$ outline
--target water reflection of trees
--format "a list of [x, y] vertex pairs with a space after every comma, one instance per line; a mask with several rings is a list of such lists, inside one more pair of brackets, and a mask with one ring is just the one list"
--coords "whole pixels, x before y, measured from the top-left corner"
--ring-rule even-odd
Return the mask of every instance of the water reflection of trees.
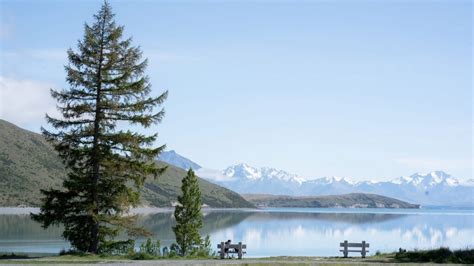
[[[205, 213], [203, 221], [203, 228], [201, 231], [202, 235], [210, 234], [214, 231], [234, 226], [256, 213], [237, 211], [235, 212], [213, 212]], [[175, 225], [175, 220], [172, 213], [155, 213], [157, 214], [144, 215], [139, 217], [139, 224], [148, 230], [153, 233], [153, 237], [161, 239], [174, 239], [174, 234], [171, 227]]]
[[[203, 235], [208, 234], [212, 235], [224, 229], [232, 229], [233, 233], [238, 234], [255, 230], [270, 234], [301, 228], [308, 230], [316, 230], [328, 235], [332, 232], [350, 229], [362, 231], [370, 230], [380, 235], [386, 234], [390, 232], [402, 236], [409, 241], [429, 241], [433, 235], [441, 235], [445, 232], [453, 236], [457, 232], [471, 231], [474, 220], [474, 215], [435, 215], [368, 213], [309, 213], [287, 212], [274, 212], [258, 211], [254, 212], [232, 211], [212, 211], [204, 215], [204, 227], [201, 231]], [[37, 223], [31, 220], [28, 215], [0, 215], [0, 240], [60, 240], [62, 229], [58, 227], [52, 227], [45, 230]], [[163, 240], [166, 245], [175, 240], [172, 230], [175, 221], [172, 213], [158, 213], [140, 216], [139, 223], [154, 234], [153, 238]], [[450, 239], [446, 234], [443, 239]]]
[[5, 240], [22, 240], [29, 239], [27, 240], [42, 239], [61, 239], [62, 228], [55, 226], [50, 227], [48, 230], [44, 230], [40, 225], [41, 224], [35, 222], [30, 219], [29, 215], [0, 215], [0, 239]]
[[[293, 213], [261, 212], [248, 212], [232, 211], [217, 212], [212, 212], [206, 213], [204, 217], [204, 226], [201, 232], [204, 234], [210, 234], [214, 231], [232, 227], [247, 219], [252, 221], [287, 220], [316, 220], [325, 221], [344, 222], [356, 224], [375, 223], [397, 219], [406, 216], [402, 214], [372, 214], [362, 213], [358, 214], [350, 213]], [[29, 215], [0, 215], [0, 239], [60, 239], [62, 230], [61, 227], [51, 227], [45, 230], [37, 223], [31, 220]], [[175, 223], [173, 213], [158, 213], [154, 214], [140, 216], [138, 223], [153, 233], [155, 238], [164, 239], [174, 239], [174, 235], [171, 228]]]

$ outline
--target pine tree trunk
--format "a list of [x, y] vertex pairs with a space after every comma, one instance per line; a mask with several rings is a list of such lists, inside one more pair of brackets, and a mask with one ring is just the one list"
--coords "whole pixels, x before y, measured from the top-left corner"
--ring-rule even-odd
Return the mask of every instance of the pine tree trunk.
[[101, 114], [100, 103], [101, 99], [102, 79], [102, 70], [104, 43], [105, 17], [102, 24], [101, 40], [99, 60], [98, 70], [97, 75], [97, 83], [96, 105], [94, 125], [93, 149], [92, 160], [93, 165], [92, 184], [93, 209], [94, 219], [93, 225], [91, 229], [91, 237], [92, 241], [89, 250], [89, 252], [97, 254], [99, 247], [99, 220], [98, 222], [99, 208], [98, 183], [99, 180], [100, 170], [99, 133]]
[[[96, 115], [94, 125], [93, 155], [92, 158], [93, 167], [92, 180], [92, 195], [94, 210], [93, 208], [94, 219], [94, 223], [91, 229], [91, 238], [92, 240], [89, 252], [94, 253], [98, 253], [99, 233], [99, 221], [96, 220], [99, 214], [99, 200], [97, 188], [98, 185], [100, 165], [99, 164], [99, 149], [98, 145], [100, 120], [100, 108], [99, 110], [100, 97], [101, 83], [99, 83], [97, 92], [96, 105], [97, 103], [96, 111]], [[100, 78], [101, 67], [99, 64], [99, 76]]]

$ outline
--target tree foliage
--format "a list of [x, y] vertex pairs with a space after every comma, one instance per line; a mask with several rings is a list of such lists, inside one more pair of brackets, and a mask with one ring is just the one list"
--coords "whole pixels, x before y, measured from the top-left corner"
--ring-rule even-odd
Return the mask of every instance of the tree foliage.
[[184, 256], [188, 255], [196, 248], [201, 248], [202, 240], [199, 231], [203, 225], [203, 216], [201, 210], [201, 195], [198, 182], [198, 179], [192, 169], [188, 170], [186, 177], [183, 178], [181, 187], [182, 193], [178, 198], [178, 205], [175, 209], [174, 214], [176, 220], [176, 224], [173, 228], [181, 255]]
[[158, 134], [148, 135], [122, 129], [128, 126], [140, 126], [146, 128], [159, 123], [165, 114], [163, 109], [156, 110], [167, 97], [167, 92], [155, 97], [151, 96], [151, 86], [148, 78], [144, 73], [148, 60], [141, 60], [142, 53], [138, 47], [133, 47], [131, 38], [123, 38], [124, 27], [116, 25], [110, 5], [106, 1], [96, 16], [92, 25], [85, 24], [84, 38], [79, 41], [77, 51], [68, 50], [68, 64], [65, 68], [69, 85], [67, 89], [50, 91], [57, 104], [62, 118], [54, 118], [46, 115], [47, 121], [55, 130], [42, 129], [43, 136], [52, 143], [67, 167], [68, 173], [61, 190], [51, 189], [42, 191], [44, 196], [40, 213], [31, 217], [41, 223], [43, 227], [60, 224], [64, 225], [63, 237], [70, 241], [74, 248], [83, 251], [98, 253], [101, 245], [112, 240], [123, 228], [130, 234], [141, 234], [145, 231], [135, 226], [135, 217], [122, 215], [131, 207], [139, 203], [139, 190], [147, 176], [160, 174], [164, 169], [157, 166], [153, 160], [164, 149], [164, 145], [159, 147], [152, 147]]

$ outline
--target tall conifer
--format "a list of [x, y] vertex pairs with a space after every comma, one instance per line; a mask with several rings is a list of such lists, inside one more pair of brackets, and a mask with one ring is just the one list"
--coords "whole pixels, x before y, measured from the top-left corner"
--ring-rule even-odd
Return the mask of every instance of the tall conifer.
[[178, 198], [178, 206], [176, 206], [174, 214], [176, 220], [176, 224], [173, 228], [177, 242], [180, 248], [181, 255], [184, 256], [188, 255], [194, 248], [199, 248], [202, 243], [202, 240], [199, 231], [203, 225], [203, 216], [201, 210], [201, 195], [199, 187], [198, 179], [195, 175], [192, 169], [189, 169], [185, 178], [183, 178], [181, 187], [182, 193]]
[[129, 233], [137, 232], [132, 217], [122, 215], [132, 206], [139, 204], [139, 190], [147, 175], [159, 175], [165, 169], [157, 167], [153, 160], [164, 149], [164, 145], [157, 148], [152, 147], [157, 135], [148, 135], [122, 129], [129, 125], [149, 127], [160, 122], [164, 115], [164, 109], [156, 110], [168, 96], [166, 92], [157, 97], [150, 96], [151, 86], [148, 78], [144, 73], [148, 61], [141, 59], [142, 53], [138, 47], [132, 46], [130, 38], [126, 39], [122, 38], [124, 27], [116, 25], [110, 5], [106, 1], [100, 10], [94, 17], [94, 23], [90, 26], [86, 23], [84, 37], [78, 43], [78, 52], [68, 49], [69, 64], [65, 67], [69, 87], [60, 91], [52, 90], [52, 96], [57, 102], [62, 118], [54, 118], [47, 115], [47, 121], [55, 130], [42, 129], [43, 135], [52, 143], [67, 167], [68, 173], [61, 190], [52, 189], [41, 191], [44, 195], [40, 213], [32, 216], [34, 220], [41, 222], [44, 228], [61, 223], [64, 227], [63, 236], [78, 250], [98, 253], [102, 244], [113, 239], [123, 229], [127, 229]]

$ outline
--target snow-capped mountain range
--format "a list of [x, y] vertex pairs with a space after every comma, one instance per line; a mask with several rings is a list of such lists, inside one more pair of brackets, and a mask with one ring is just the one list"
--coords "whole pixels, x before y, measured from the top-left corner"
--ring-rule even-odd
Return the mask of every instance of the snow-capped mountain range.
[[242, 194], [246, 193], [305, 196], [328, 195], [351, 193], [372, 193], [395, 198], [413, 203], [425, 205], [454, 206], [474, 206], [474, 178], [463, 182], [442, 171], [435, 171], [427, 173], [416, 173], [409, 176], [403, 176], [392, 180], [384, 181], [354, 181], [349, 178], [339, 177], [325, 177], [314, 179], [307, 179], [292, 173], [268, 167], [253, 167], [243, 162], [229, 167], [221, 171], [202, 168], [197, 171], [197, 175], [217, 184]]
[[265, 167], [260, 168], [256, 168], [244, 163], [242, 163], [237, 165], [231, 166], [227, 168], [223, 171], [223, 175], [233, 178], [232, 177], [244, 178], [252, 180], [267, 180], [276, 179], [287, 182], [301, 184], [306, 180], [294, 174], [291, 174], [282, 170], [278, 170], [273, 168]]

